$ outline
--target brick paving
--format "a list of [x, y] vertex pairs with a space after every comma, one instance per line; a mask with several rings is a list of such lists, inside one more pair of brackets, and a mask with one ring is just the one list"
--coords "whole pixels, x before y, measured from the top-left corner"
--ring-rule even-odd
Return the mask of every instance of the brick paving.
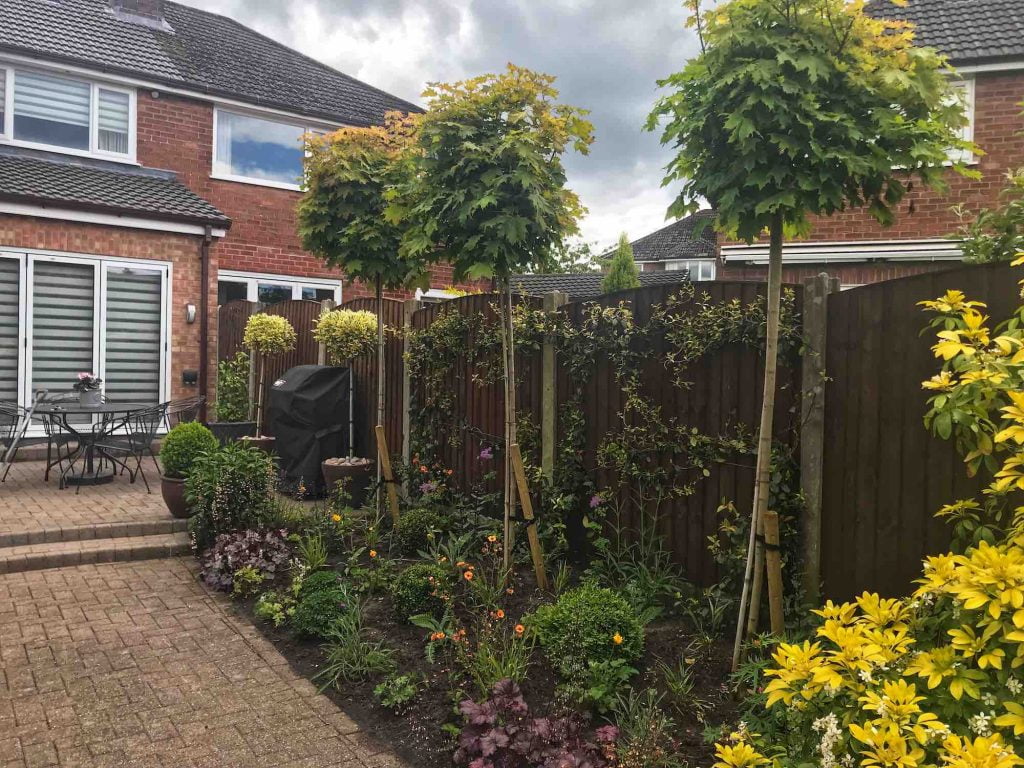
[[[146, 462], [145, 469], [153, 493], [148, 494], [140, 478], [132, 485], [127, 475], [117, 477], [109, 484], [82, 488], [77, 495], [73, 487], [60, 491], [56, 472], [52, 473], [48, 483], [43, 481], [44, 469], [43, 461], [15, 462], [5, 483], [0, 484], [0, 546], [21, 545], [61, 540], [61, 531], [77, 528], [74, 538], [80, 538], [79, 531], [96, 527], [166, 522], [173, 519], [167, 511], [160, 494], [158, 473], [152, 462]], [[117, 531], [114, 535], [134, 535]]]
[[357, 725], [309, 683], [295, 674], [284, 659], [250, 622], [235, 615], [226, 597], [209, 592], [196, 580], [194, 560], [183, 558], [91, 565], [0, 575], [0, 768], [37, 768], [47, 766], [110, 768], [124, 766], [189, 768], [346, 767], [361, 768], [405, 765], [360, 731]]

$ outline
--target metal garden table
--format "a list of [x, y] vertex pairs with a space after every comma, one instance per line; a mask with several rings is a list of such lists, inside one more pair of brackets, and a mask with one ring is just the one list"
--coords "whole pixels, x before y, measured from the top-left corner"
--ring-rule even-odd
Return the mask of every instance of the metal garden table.
[[[111, 482], [115, 473], [113, 466], [107, 468], [103, 466], [103, 459], [109, 460], [112, 465], [120, 462], [97, 446], [113, 434], [116, 429], [135, 412], [153, 408], [152, 403], [108, 401], [96, 406], [84, 406], [75, 401], [40, 402], [35, 409], [35, 416], [52, 419], [71, 435], [77, 443], [77, 449], [68, 457], [69, 467], [62, 472], [60, 482], [62, 488], [67, 485], [97, 485]], [[76, 416], [100, 417], [77, 423], [71, 419]], [[84, 462], [82, 469], [76, 472], [75, 467], [80, 460]]]

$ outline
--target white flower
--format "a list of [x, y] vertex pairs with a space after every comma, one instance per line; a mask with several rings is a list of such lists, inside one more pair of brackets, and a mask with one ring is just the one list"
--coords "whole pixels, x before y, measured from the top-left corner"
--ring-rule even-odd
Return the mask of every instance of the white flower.
[[1024, 683], [1014, 678], [1009, 678], [1006, 683], [1006, 687], [1013, 695], [1020, 695], [1024, 689]]
[[865, 683], [869, 683], [873, 682], [873, 678], [872, 674], [870, 670], [861, 670], [858, 674], [861, 681]]
[[991, 735], [991, 716], [984, 713], [979, 713], [969, 719], [969, 726], [972, 731], [979, 736], [985, 737]]

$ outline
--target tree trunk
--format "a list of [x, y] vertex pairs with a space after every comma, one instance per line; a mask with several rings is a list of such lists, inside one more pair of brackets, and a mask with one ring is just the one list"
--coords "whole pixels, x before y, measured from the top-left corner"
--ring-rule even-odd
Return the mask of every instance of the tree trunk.
[[504, 438], [504, 485], [503, 565], [506, 572], [511, 568], [512, 550], [513, 523], [515, 504], [515, 485], [512, 461], [511, 446], [517, 442], [516, 425], [515, 350], [512, 316], [512, 306], [509, 280], [505, 278], [502, 283], [501, 304], [502, 348], [503, 352], [504, 372], [505, 423]]
[[256, 437], [262, 437], [263, 404], [265, 380], [266, 355], [260, 353], [259, 358], [259, 379], [257, 387], [256, 411], [255, 415], [256, 421]]
[[754, 496], [746, 565], [733, 653], [733, 671], [737, 668], [741, 660], [743, 642], [748, 632], [756, 630], [764, 572], [763, 521], [769, 499], [773, 422], [776, 386], [778, 338], [780, 319], [783, 229], [782, 213], [775, 213], [770, 226], [770, 256], [768, 282], [764, 386], [758, 444]]
[[[378, 274], [375, 288], [377, 312], [377, 407], [376, 424], [384, 427], [385, 415], [385, 374], [386, 376], [383, 305], [382, 277]], [[381, 492], [382, 470], [382, 464], [378, 454], [377, 469], [377, 509], [379, 514], [383, 512], [382, 506], [384, 497]]]

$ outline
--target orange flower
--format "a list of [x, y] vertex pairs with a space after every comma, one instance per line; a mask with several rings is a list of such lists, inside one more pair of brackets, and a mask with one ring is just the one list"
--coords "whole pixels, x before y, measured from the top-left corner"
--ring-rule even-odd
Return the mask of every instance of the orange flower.
[[514, 629], [516, 636], [522, 637], [525, 632], [525, 627], [521, 624], [517, 624]]
[[474, 576], [473, 572], [470, 570], [466, 570], [463, 575], [465, 580], [469, 581], [473, 581]]
[[506, 589], [506, 594], [510, 595], [514, 594], [514, 589], [511, 587], [510, 587]]
[[433, 641], [437, 641], [442, 640], [446, 638], [446, 633], [438, 631], [432, 634], [429, 638]]
[[501, 609], [500, 609], [495, 612], [495, 617], [500, 620], [505, 618], [505, 612]]
[[624, 642], [624, 638], [620, 633], [616, 632], [612, 638], [612, 642], [616, 645], [620, 645]]
[[447, 470], [446, 471], [446, 475], [450, 476], [454, 474], [454, 470], [453, 469], [449, 469]]
[[418, 470], [422, 473], [427, 473], [429, 470], [427, 466], [423, 465], [422, 464]]
[[497, 536], [492, 534], [487, 537], [487, 541], [491, 543], [495, 543], [497, 540]]
[[377, 557], [377, 551], [372, 549], [369, 551], [369, 555], [372, 559]]

